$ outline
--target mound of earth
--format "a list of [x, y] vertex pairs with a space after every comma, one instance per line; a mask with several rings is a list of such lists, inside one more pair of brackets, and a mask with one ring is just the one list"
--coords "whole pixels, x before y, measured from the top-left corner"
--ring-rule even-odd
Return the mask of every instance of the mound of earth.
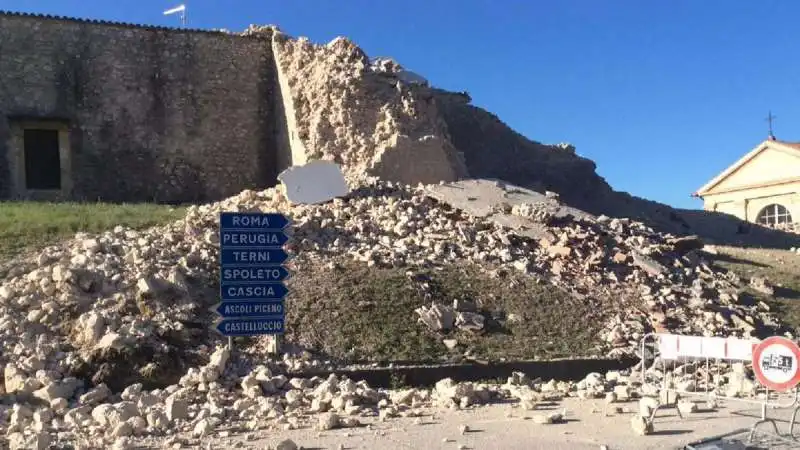
[[[306, 424], [308, 415], [294, 416], [290, 411], [363, 411], [386, 398], [365, 385], [346, 380], [288, 380], [297, 371], [370, 361], [541, 358], [578, 354], [619, 356], [633, 353], [644, 333], [655, 330], [722, 336], [755, 336], [781, 327], [769, 309], [740, 295], [744, 283], [727, 273], [715, 271], [704, 260], [701, 241], [657, 233], [643, 224], [628, 220], [565, 214], [555, 198], [503, 206], [493, 215], [473, 215], [434, 198], [431, 187], [411, 187], [373, 180], [344, 197], [321, 205], [290, 205], [281, 190], [247, 191], [218, 203], [188, 207], [185, 219], [139, 232], [119, 227], [98, 235], [79, 234], [74, 239], [17, 262], [0, 280], [0, 361], [4, 368], [4, 388], [12, 401], [3, 406], [14, 448], [31, 448], [54, 438], [44, 429], [71, 430], [61, 441], [119, 439], [180, 429], [201, 437], [232, 416], [255, 428], [271, 417], [280, 423]], [[219, 215], [221, 211], [278, 211], [290, 216], [294, 229], [287, 248], [294, 256], [288, 301], [288, 353], [276, 358], [265, 357], [265, 338], [240, 339], [232, 355], [219, 336], [208, 331], [215, 318], [208, 308], [218, 301]], [[339, 396], [329, 405], [302, 399], [322, 395], [320, 389]], [[525, 231], [537, 228], [538, 239]]]
[[[413, 311], [427, 303], [451, 304], [455, 299], [474, 303], [484, 317], [476, 332], [490, 336], [479, 346], [487, 357], [535, 357], [576, 349], [569, 342], [553, 343], [552, 338], [567, 331], [532, 326], [553, 316], [560, 305], [582, 315], [570, 331], [603, 329], [590, 344], [614, 356], [630, 352], [652, 325], [690, 334], [750, 335], [778, 324], [769, 313], [738, 301], [739, 281], [706, 266], [696, 240], [665, 236], [630, 220], [559, 217], [547, 212], [553, 204], [514, 205], [504, 213], [545, 228], [543, 237], [535, 239], [502, 225], [492, 218], [472, 216], [432, 198], [424, 187], [414, 188], [376, 181], [328, 204], [291, 206], [279, 190], [251, 191], [215, 204], [190, 207], [184, 220], [140, 232], [119, 228], [98, 236], [80, 235], [65, 245], [47, 248], [36, 257], [13, 266], [0, 286], [2, 362], [30, 380], [27, 392], [42, 386], [35, 373], [44, 367], [119, 387], [134, 380], [160, 385], [174, 381], [187, 366], [203, 360], [220, 338], [207, 331], [215, 315], [207, 309], [218, 301], [218, 214], [222, 211], [280, 211], [291, 217], [295, 228], [288, 247], [299, 265], [290, 287], [297, 290], [297, 315], [289, 336], [342, 360], [360, 360], [375, 352], [382, 359], [403, 359], [416, 352], [391, 343], [411, 336], [422, 348], [437, 347], [415, 354], [441, 356], [445, 350], [438, 335], [417, 323]], [[368, 286], [353, 285], [354, 279], [328, 266], [343, 259], [396, 272], [355, 271], [376, 282]], [[464, 267], [495, 292], [477, 291], [470, 276], [453, 277], [455, 267]], [[537, 344], [502, 356], [503, 343], [541, 339]], [[543, 283], [552, 288], [513, 293], [520, 284]], [[378, 338], [358, 325], [371, 323], [389, 334]], [[498, 270], [530, 278], [489, 279]], [[430, 277], [426, 291], [417, 286], [416, 277]], [[402, 281], [397, 270], [408, 272], [413, 279]], [[385, 303], [370, 312], [368, 302]], [[463, 339], [466, 348], [477, 341], [471, 337]], [[329, 334], [341, 329], [344, 335], [335, 339]], [[542, 306], [540, 296], [554, 299]], [[388, 314], [390, 306], [398, 308], [395, 315]]]
[[[339, 260], [322, 270], [304, 264], [297, 266], [298, 275], [291, 280], [292, 301], [287, 316], [288, 338], [306, 348], [312, 348], [338, 361], [411, 363], [462, 362], [468, 359], [487, 360], [525, 360], [580, 356], [603, 356], [597, 338], [608, 312], [619, 309], [622, 305], [615, 302], [602, 305], [580, 300], [561, 289], [516, 271], [489, 268], [474, 264], [457, 264], [425, 270], [405, 268], [372, 268], [353, 260]], [[452, 305], [467, 312], [482, 315], [483, 326], [476, 331], [457, 327], [433, 332], [418, 324], [415, 310], [432, 305]]]

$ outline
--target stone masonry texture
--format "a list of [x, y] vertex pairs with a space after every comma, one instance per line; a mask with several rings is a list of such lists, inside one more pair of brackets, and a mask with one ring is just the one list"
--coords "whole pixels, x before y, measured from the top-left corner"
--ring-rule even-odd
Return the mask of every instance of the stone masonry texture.
[[9, 126], [15, 119], [58, 120], [68, 123], [71, 154], [72, 198], [77, 200], [191, 202], [225, 198], [244, 189], [273, 186], [277, 177], [274, 108], [275, 69], [267, 36], [246, 37], [227, 33], [153, 28], [37, 16], [0, 13], [0, 156], [0, 198], [7, 198], [13, 193], [9, 171]]

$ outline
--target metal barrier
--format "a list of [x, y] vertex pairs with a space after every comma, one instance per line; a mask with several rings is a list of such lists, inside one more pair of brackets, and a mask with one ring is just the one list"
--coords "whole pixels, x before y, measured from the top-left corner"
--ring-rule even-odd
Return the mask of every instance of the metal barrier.
[[[759, 340], [650, 333], [644, 336], [641, 347], [641, 378], [643, 393], [647, 395], [657, 395], [658, 401], [647, 420], [654, 421], [657, 411], [665, 406], [676, 407], [679, 417], [684, 418], [678, 405], [680, 397], [703, 397], [713, 406], [718, 402], [738, 402], [761, 406], [761, 417], [750, 429], [749, 441], [753, 440], [757, 427], [766, 423], [771, 423], [776, 435], [781, 436], [776, 422], [767, 415], [768, 409], [782, 409], [795, 407], [790, 423], [789, 437], [795, 440], [794, 431], [795, 418], [800, 410], [800, 390], [793, 388], [793, 395], [780, 395], [746, 376], [747, 367], [752, 367], [753, 352]], [[736, 380], [729, 379], [727, 384], [720, 383], [721, 377], [733, 374]], [[647, 358], [649, 352], [653, 357]], [[648, 365], [649, 358], [652, 364]]]

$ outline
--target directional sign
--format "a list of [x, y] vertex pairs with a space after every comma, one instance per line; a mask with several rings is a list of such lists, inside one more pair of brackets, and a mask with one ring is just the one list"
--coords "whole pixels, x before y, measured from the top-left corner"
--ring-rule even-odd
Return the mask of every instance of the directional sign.
[[227, 248], [273, 247], [280, 248], [288, 241], [288, 236], [282, 231], [247, 230], [233, 231], [223, 229], [220, 234], [220, 243]]
[[283, 265], [290, 257], [283, 247], [288, 240], [285, 229], [289, 224], [288, 218], [280, 214], [224, 212], [220, 214], [220, 291], [221, 303], [214, 309], [223, 319], [215, 328], [225, 336], [239, 336], [273, 334], [281, 334], [284, 330], [285, 310], [284, 299], [289, 292], [283, 282], [291, 275]]
[[795, 387], [800, 381], [800, 369], [797, 364], [800, 360], [800, 347], [793, 341], [784, 337], [774, 336], [766, 339], [759, 343], [753, 351], [753, 371], [758, 381], [767, 388], [777, 391], [786, 391]]
[[241, 285], [246, 285], [246, 282], [259, 282], [282, 281], [287, 280], [290, 276], [289, 271], [284, 267], [269, 267], [265, 268], [253, 267], [246, 267], [222, 268], [221, 283], [230, 282], [240, 282]]
[[222, 283], [221, 290], [222, 301], [268, 300], [278, 300], [282, 299], [288, 294], [288, 290], [283, 283], [278, 282], [276, 283], [260, 283], [246, 284]]
[[219, 322], [216, 327], [219, 332], [226, 336], [244, 336], [270, 334], [279, 334], [284, 332], [284, 316], [280, 316], [251, 318], [244, 318], [226, 319]]
[[217, 305], [215, 309], [218, 314], [225, 318], [236, 317], [255, 317], [274, 316], [278, 315], [283, 316], [284, 312], [284, 307], [282, 299], [277, 301], [252, 301], [230, 302], [224, 302]]
[[243, 230], [247, 229], [252, 230], [256, 229], [265, 230], [282, 230], [289, 225], [289, 219], [285, 216], [281, 214], [269, 213], [250, 213], [228, 212], [222, 212], [220, 215], [220, 228], [231, 230]]
[[283, 264], [288, 260], [289, 256], [287, 252], [280, 248], [254, 249], [250, 248], [244, 249], [239, 248], [233, 249], [223, 248], [220, 251], [221, 264], [225, 267], [238, 266], [255, 266], [266, 267]]

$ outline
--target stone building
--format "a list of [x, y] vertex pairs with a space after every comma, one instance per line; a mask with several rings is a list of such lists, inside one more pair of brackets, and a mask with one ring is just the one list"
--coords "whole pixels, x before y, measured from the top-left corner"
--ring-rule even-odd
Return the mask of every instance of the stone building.
[[283, 117], [273, 55], [269, 35], [249, 36], [213, 31], [176, 29], [16, 13], [0, 12], [0, 199], [19, 199], [192, 202], [223, 198], [249, 188], [272, 186], [279, 171], [277, 151]]
[[800, 143], [795, 143], [780, 141], [771, 136], [698, 190], [693, 196], [702, 198], [705, 210], [726, 213], [747, 221], [771, 227], [797, 229], [797, 224], [800, 220]]

